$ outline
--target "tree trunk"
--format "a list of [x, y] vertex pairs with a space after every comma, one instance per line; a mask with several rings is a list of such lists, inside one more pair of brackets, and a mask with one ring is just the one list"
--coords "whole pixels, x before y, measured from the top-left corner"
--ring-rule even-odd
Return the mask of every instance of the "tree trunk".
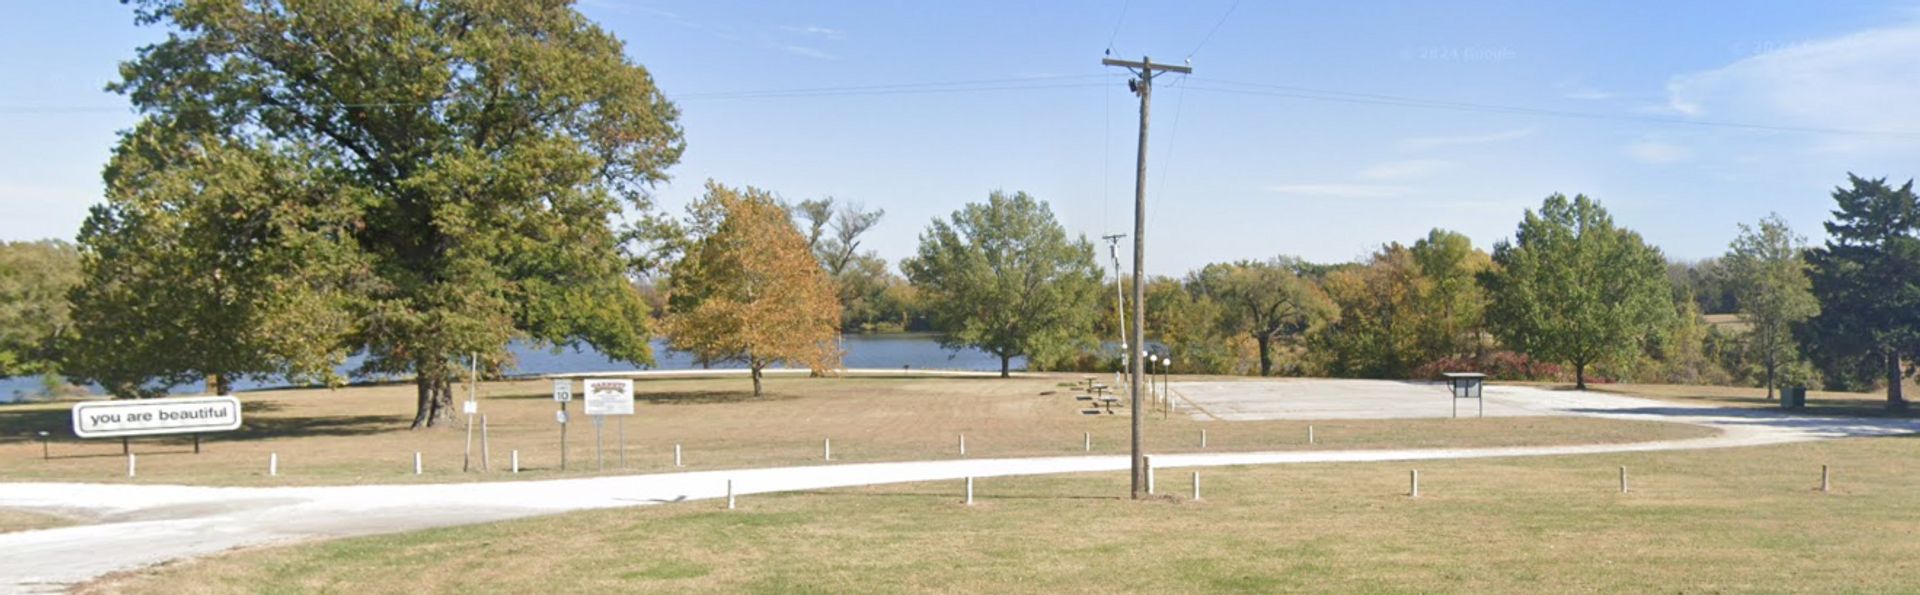
[[1587, 391], [1587, 386], [1585, 380], [1584, 371], [1587, 364], [1584, 362], [1576, 362], [1576, 390]]
[[1002, 355], [1000, 358], [1000, 378], [1010, 378], [1010, 356]]
[[753, 387], [753, 396], [757, 398], [762, 395], [762, 374], [763, 364], [755, 363], [750, 365], [751, 370], [750, 374], [752, 379]]
[[1265, 377], [1271, 374], [1272, 363], [1270, 350], [1271, 346], [1271, 339], [1265, 336], [1257, 336], [1256, 339], [1258, 346], [1260, 365], [1260, 376]]
[[450, 419], [450, 407], [452, 400], [450, 385], [443, 379], [424, 373], [417, 375], [415, 380], [417, 397], [416, 415], [409, 429], [415, 429], [435, 427]]
[[1897, 351], [1889, 350], [1886, 354], [1886, 370], [1888, 385], [1887, 393], [1888, 399], [1887, 408], [1892, 411], [1904, 411], [1908, 409], [1908, 404], [1903, 395], [1902, 381], [1903, 377], [1899, 355]]
[[1766, 380], [1767, 392], [1766, 399], [1770, 401], [1775, 399], [1775, 374], [1776, 364], [1775, 359], [1770, 352], [1767, 357], [1766, 370]]
[[231, 394], [231, 383], [224, 375], [217, 373], [209, 373], [206, 378], [206, 392], [215, 395], [225, 396]]

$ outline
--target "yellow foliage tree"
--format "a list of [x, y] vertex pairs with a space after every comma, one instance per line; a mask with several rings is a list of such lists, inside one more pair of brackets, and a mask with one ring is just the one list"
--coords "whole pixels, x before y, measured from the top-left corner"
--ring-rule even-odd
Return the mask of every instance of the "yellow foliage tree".
[[670, 348], [693, 354], [700, 363], [742, 362], [751, 370], [754, 396], [762, 395], [762, 370], [774, 364], [808, 368], [818, 375], [840, 368], [841, 352], [837, 342], [841, 310], [834, 287], [780, 203], [768, 192], [750, 187], [738, 191], [709, 180], [706, 195], [690, 210], [719, 216], [710, 226], [697, 222], [694, 230], [698, 235], [671, 270], [667, 324]]

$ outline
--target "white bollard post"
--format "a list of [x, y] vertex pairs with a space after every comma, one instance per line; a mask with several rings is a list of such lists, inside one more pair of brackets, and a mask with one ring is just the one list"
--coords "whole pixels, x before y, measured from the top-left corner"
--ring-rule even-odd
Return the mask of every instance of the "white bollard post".
[[1207, 448], [1208, 438], [1207, 429], [1200, 429], [1200, 448], [1204, 449]]
[[831, 460], [831, 441], [829, 437], [823, 441], [823, 460]]
[[136, 455], [132, 453], [127, 453], [127, 474], [129, 478], [137, 477], [137, 460]]
[[1410, 471], [1410, 497], [1417, 498], [1420, 496], [1419, 481], [1419, 471], [1416, 469]]
[[683, 467], [682, 448], [681, 444], [676, 443], [674, 447], [674, 467]]
[[974, 501], [974, 477], [967, 477], [965, 487], [965, 504], [969, 506], [973, 505]]
[[269, 476], [278, 476], [278, 461], [277, 452], [270, 453], [269, 466]]
[[1196, 471], [1192, 473], [1192, 500], [1197, 501], [1201, 500], [1200, 474]]
[[1624, 494], [1629, 492], [1629, 484], [1626, 466], [1619, 466], [1619, 489], [1620, 493]]
[[732, 510], [736, 508], [736, 501], [733, 480], [727, 479], [726, 486], [727, 509]]
[[1822, 465], [1821, 485], [1820, 489], [1823, 494], [1830, 493], [1830, 481], [1829, 466], [1825, 464]]
[[510, 452], [512, 473], [516, 474], [520, 472], [520, 462], [518, 450], [516, 449]]
[[1155, 474], [1151, 456], [1143, 456], [1143, 464], [1145, 471], [1146, 490], [1147, 494], [1151, 495], [1155, 493]]
[[1090, 432], [1083, 433], [1084, 449], [1085, 452], [1091, 452], [1091, 436]]
[[417, 450], [414, 455], [414, 474], [419, 475], [423, 474], [423, 465], [422, 454]]
[[1314, 430], [1314, 426], [1309, 425], [1308, 432], [1309, 444], [1312, 445], [1316, 443], [1315, 433]]
[[959, 435], [958, 446], [959, 444], [959, 454], [965, 456], [967, 451], [966, 448], [966, 441], [964, 433]]

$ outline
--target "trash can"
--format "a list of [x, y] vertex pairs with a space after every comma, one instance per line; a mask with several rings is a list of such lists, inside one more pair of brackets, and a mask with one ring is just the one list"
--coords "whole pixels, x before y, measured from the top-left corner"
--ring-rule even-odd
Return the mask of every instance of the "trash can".
[[1806, 387], [1802, 386], [1796, 386], [1792, 387], [1784, 387], [1781, 391], [1781, 407], [1784, 409], [1796, 410], [1803, 409], [1806, 403]]

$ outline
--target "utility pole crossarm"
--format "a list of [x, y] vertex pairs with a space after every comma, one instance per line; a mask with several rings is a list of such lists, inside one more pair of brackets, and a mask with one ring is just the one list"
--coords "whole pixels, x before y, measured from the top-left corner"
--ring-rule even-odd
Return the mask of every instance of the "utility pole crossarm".
[[1149, 60], [1136, 61], [1122, 60], [1111, 58], [1102, 58], [1102, 64], [1108, 66], [1116, 66], [1140, 70], [1174, 72], [1184, 74], [1191, 74], [1192, 70], [1190, 66], [1153, 63]]

